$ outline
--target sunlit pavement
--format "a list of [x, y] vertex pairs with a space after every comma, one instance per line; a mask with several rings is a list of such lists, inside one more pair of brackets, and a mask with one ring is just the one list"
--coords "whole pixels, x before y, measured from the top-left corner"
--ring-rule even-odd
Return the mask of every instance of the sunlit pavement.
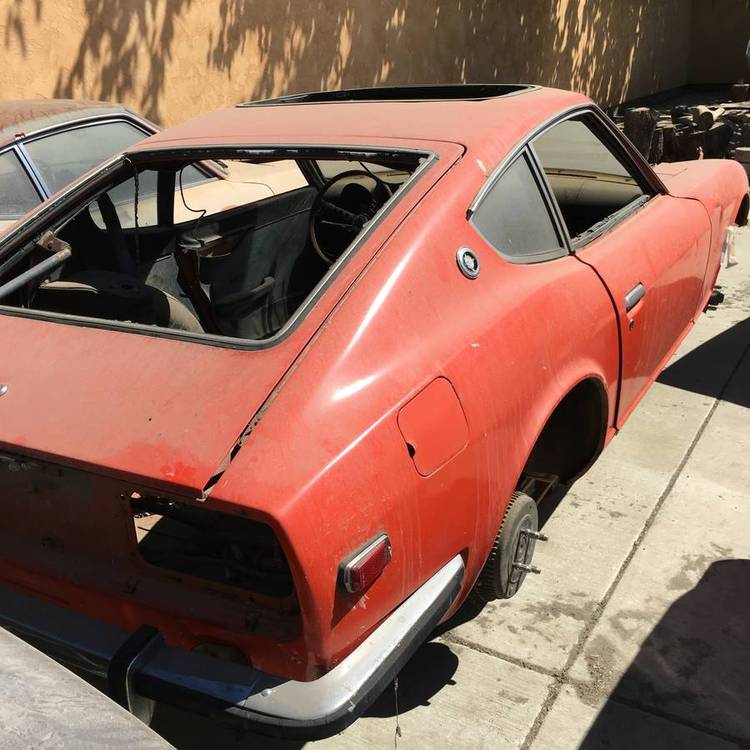
[[[750, 231], [740, 232], [737, 251], [740, 264], [721, 272], [725, 304], [703, 316], [638, 409], [592, 470], [553, 507], [541, 508], [550, 542], [539, 546], [534, 561], [544, 572], [528, 581], [515, 599], [485, 607], [479, 614], [460, 613], [448, 629], [425, 645], [401, 673], [398, 683], [398, 719], [393, 687], [363, 717], [341, 735], [309, 746], [328, 748], [432, 748], [731, 748], [750, 742], [750, 394]], [[305, 743], [273, 741], [160, 706], [153, 727], [178, 748], [298, 748]]]

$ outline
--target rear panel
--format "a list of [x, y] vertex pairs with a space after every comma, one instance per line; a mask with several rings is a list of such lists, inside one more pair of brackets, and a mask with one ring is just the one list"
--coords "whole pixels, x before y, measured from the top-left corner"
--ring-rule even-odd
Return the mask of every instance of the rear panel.
[[264, 662], [271, 672], [280, 670], [278, 659], [267, 664], [268, 639], [273, 639], [277, 655], [288, 648], [293, 654], [301, 634], [301, 620], [295, 590], [285, 556], [270, 527], [248, 518], [210, 510], [205, 503], [191, 503], [153, 496], [112, 479], [50, 464], [2, 454], [0, 458], [0, 494], [3, 504], [3, 525], [0, 531], [0, 579], [14, 587], [132, 631], [144, 623], [158, 627], [170, 644], [190, 649], [211, 650], [215, 645], [230, 648], [232, 654], [261, 667]]

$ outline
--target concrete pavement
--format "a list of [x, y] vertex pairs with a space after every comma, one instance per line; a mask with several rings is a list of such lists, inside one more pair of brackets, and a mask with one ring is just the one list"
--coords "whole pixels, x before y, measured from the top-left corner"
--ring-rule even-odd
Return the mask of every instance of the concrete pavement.
[[[711, 748], [750, 747], [750, 360], [750, 231], [742, 230], [737, 241], [740, 264], [722, 272], [720, 280], [728, 299], [720, 308], [704, 315], [629, 421], [590, 472], [563, 497], [541, 508], [550, 542], [538, 546], [535, 561], [544, 573], [527, 581], [517, 598], [485, 607], [481, 613], [459, 613], [450, 626], [425, 645], [399, 676], [397, 697], [391, 688], [361, 720], [338, 736], [309, 745], [310, 749], [383, 747], [414, 748]], [[299, 748], [305, 743], [276, 742], [159, 706], [153, 728], [178, 748]]]

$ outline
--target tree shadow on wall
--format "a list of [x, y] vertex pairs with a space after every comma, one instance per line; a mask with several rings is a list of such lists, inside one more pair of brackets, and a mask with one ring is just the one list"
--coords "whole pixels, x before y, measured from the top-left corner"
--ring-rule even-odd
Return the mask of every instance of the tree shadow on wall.
[[[533, 4], [517, 0], [387, 0], [377, 3], [352, 3], [341, 0], [219, 0], [209, 36], [205, 70], [220, 70], [235, 80], [245, 78], [249, 81], [243, 98], [252, 99], [299, 91], [356, 86], [420, 82], [525, 81], [583, 90], [602, 102], [617, 101], [625, 97], [636, 59], [657, 88], [660, 66], [643, 57], [656, 55], [662, 44], [654, 36], [662, 27], [666, 3], [653, 0], [625, 4], [611, 0], [587, 0], [586, 4], [549, 0]], [[54, 94], [61, 97], [84, 96], [130, 102], [153, 120], [162, 120], [162, 99], [167, 86], [179, 86], [179, 80], [166, 80], [169, 62], [206, 42], [192, 38], [187, 14], [201, 12], [198, 0], [87, 0], [85, 0], [85, 20], [77, 56], [58, 71]], [[28, 25], [45, 23], [44, 8], [53, 0], [14, 0], [6, 13], [6, 49], [12, 37], [25, 53]]]

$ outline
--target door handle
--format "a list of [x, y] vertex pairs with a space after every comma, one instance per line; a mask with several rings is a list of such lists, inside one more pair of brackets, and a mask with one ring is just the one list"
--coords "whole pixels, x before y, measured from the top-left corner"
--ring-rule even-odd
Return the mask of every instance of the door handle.
[[640, 282], [626, 293], [624, 299], [626, 312], [630, 312], [646, 294], [646, 287]]

